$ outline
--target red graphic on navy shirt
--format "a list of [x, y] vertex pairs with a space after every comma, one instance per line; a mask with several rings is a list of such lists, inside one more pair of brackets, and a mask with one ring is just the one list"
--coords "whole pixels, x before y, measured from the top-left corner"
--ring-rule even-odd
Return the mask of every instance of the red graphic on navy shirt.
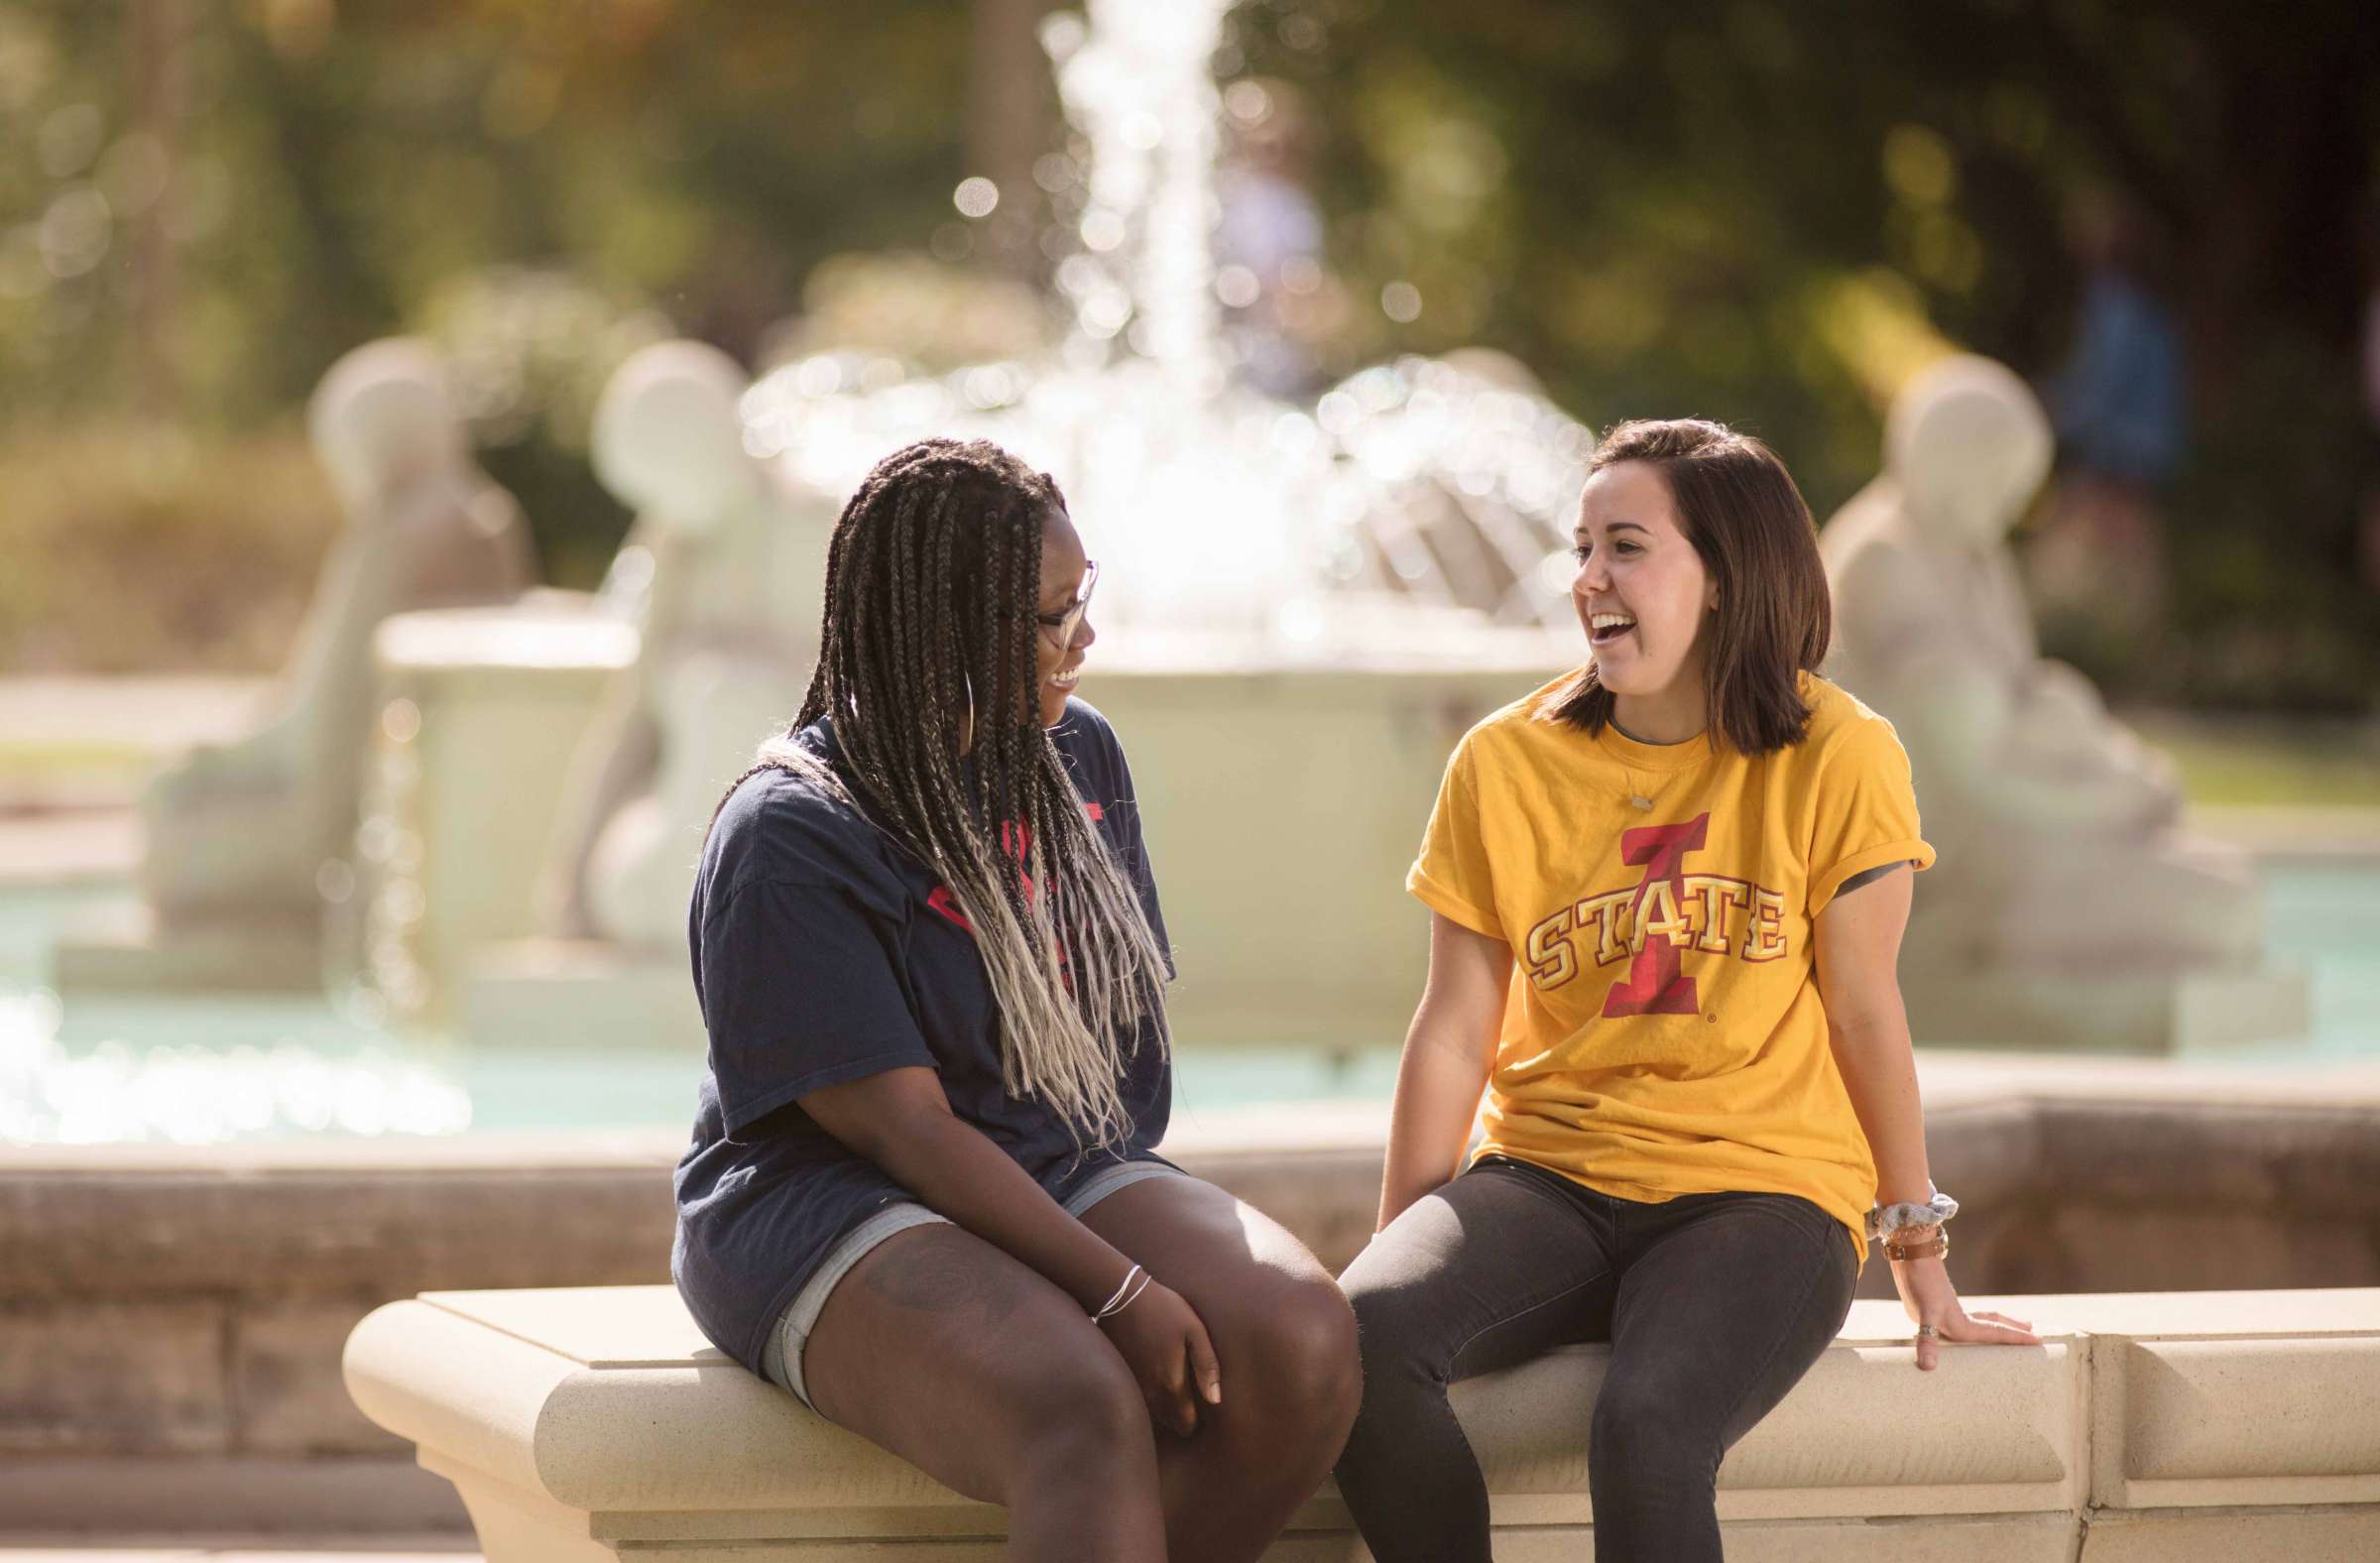
[[[937, 885], [928, 896], [928, 906], [973, 936], [977, 931], [947, 887]], [[1015, 821], [1006, 821], [1002, 828], [1002, 845], [1013, 859], [1021, 863], [1029, 858], [1030, 830]], [[1095, 823], [1105, 822], [1104, 806], [1094, 800], [1083, 805], [1086, 816]], [[1026, 901], [1029, 906], [1038, 891], [1034, 881], [1028, 873], [1022, 876]], [[1065, 966], [1066, 954], [1061, 941], [1058, 956], [1061, 967]]]

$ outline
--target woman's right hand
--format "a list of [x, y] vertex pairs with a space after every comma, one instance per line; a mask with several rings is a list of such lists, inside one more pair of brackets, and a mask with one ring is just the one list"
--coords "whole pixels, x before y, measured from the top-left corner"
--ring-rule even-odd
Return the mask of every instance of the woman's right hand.
[[[844, 1145], [881, 1167], [923, 1203], [1036, 1270], [1090, 1311], [1104, 1305], [1120, 1280], [1140, 1286], [1141, 1268], [1062, 1209], [1022, 1168], [979, 1130], [955, 1117], [934, 1069], [908, 1065], [800, 1095], [799, 1105]], [[1220, 1372], [1207, 1330], [1184, 1297], [1150, 1279], [1126, 1307], [1100, 1324], [1135, 1378], [1156, 1425], [1186, 1436], [1197, 1428], [1200, 1406], [1221, 1403]]]
[[1152, 1279], [1128, 1306], [1101, 1325], [1135, 1377], [1156, 1426], [1187, 1437], [1197, 1429], [1200, 1405], [1220, 1405], [1222, 1397], [1220, 1368], [1205, 1326], [1186, 1298]]

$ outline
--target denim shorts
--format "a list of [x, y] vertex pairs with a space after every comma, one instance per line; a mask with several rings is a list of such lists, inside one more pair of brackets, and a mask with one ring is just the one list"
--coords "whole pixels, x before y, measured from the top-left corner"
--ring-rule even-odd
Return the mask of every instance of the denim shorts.
[[[901, 1230], [928, 1224], [948, 1224], [947, 1219], [915, 1201], [901, 1200], [879, 1209], [836, 1244], [771, 1329], [763, 1359], [763, 1376], [815, 1410], [806, 1393], [802, 1365], [804, 1348], [835, 1286], [874, 1249]], [[1068, 1215], [1079, 1217], [1105, 1198], [1131, 1183], [1158, 1176], [1190, 1176], [1165, 1161], [1142, 1159], [1116, 1163], [1094, 1173], [1062, 1203]]]

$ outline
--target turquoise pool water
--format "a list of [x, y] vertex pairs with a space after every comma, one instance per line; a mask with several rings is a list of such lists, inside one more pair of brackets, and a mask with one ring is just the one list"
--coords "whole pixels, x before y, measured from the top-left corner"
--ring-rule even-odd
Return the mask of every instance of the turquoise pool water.
[[[396, 1033], [377, 1022], [368, 999], [345, 1006], [312, 996], [83, 996], [66, 1005], [39, 987], [58, 926], [117, 892], [93, 889], [0, 895], [0, 1143], [84, 1143], [144, 1141], [195, 1143], [310, 1136], [454, 1135], [475, 1131], [682, 1128], [690, 1119], [697, 1060], [682, 1055], [469, 1049], [436, 1034]], [[2316, 1060], [2380, 1056], [2380, 857], [2267, 863], [2259, 873], [2270, 944], [2277, 958], [2305, 967], [2313, 981], [2310, 1033], [2208, 1055], [2260, 1073]], [[1177, 1102], [1186, 1115], [1265, 1103], [1333, 1100], [1387, 1101], [1395, 1075], [1395, 1038], [1350, 1038], [1346, 1050], [1182, 1048], [1177, 1060]]]
[[[65, 1004], [41, 987], [59, 928], [122, 895], [95, 889], [0, 894], [0, 1143], [213, 1142], [325, 1135], [452, 1135], [475, 1131], [685, 1128], [691, 1121], [700, 1057], [671, 1052], [594, 1054], [550, 1049], [474, 1050], [440, 1034], [393, 1030], [381, 1023], [368, 997], [345, 1004], [305, 995], [82, 995]], [[1387, 1100], [1397, 1060], [1390, 1037], [1345, 1051], [1238, 1049], [1184, 1053], [1177, 1064], [1177, 1108], [1192, 1114], [1261, 1103], [1331, 1099]]]

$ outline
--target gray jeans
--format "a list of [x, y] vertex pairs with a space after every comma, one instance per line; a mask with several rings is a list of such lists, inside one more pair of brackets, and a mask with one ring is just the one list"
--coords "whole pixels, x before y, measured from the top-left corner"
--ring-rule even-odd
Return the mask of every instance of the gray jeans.
[[[763, 1377], [793, 1393], [806, 1406], [815, 1410], [807, 1394], [803, 1367], [805, 1346], [835, 1286], [874, 1249], [902, 1230], [924, 1224], [947, 1223], [947, 1219], [919, 1203], [903, 1200], [885, 1205], [839, 1241], [773, 1326], [763, 1356]], [[1111, 1194], [1134, 1182], [1157, 1176], [1188, 1176], [1168, 1163], [1151, 1158], [1114, 1163], [1092, 1174], [1062, 1204], [1068, 1215], [1078, 1217]]]
[[1717, 1192], [1646, 1204], [1602, 1194], [1536, 1166], [1490, 1156], [1399, 1215], [1342, 1277], [1359, 1321], [1365, 1377], [1362, 1412], [1336, 1472], [1341, 1491], [1377, 1563], [1489, 1563], [1487, 1486], [1447, 1396], [1450, 1383], [1575, 1342], [1609, 1341], [1613, 1353], [1591, 1423], [1590, 1471], [1597, 1563], [1721, 1563], [1714, 1481], [1725, 1452], [1780, 1400], [1834, 1339], [1848, 1313], [1858, 1265], [1845, 1226], [1809, 1201], [1790, 1195]]

